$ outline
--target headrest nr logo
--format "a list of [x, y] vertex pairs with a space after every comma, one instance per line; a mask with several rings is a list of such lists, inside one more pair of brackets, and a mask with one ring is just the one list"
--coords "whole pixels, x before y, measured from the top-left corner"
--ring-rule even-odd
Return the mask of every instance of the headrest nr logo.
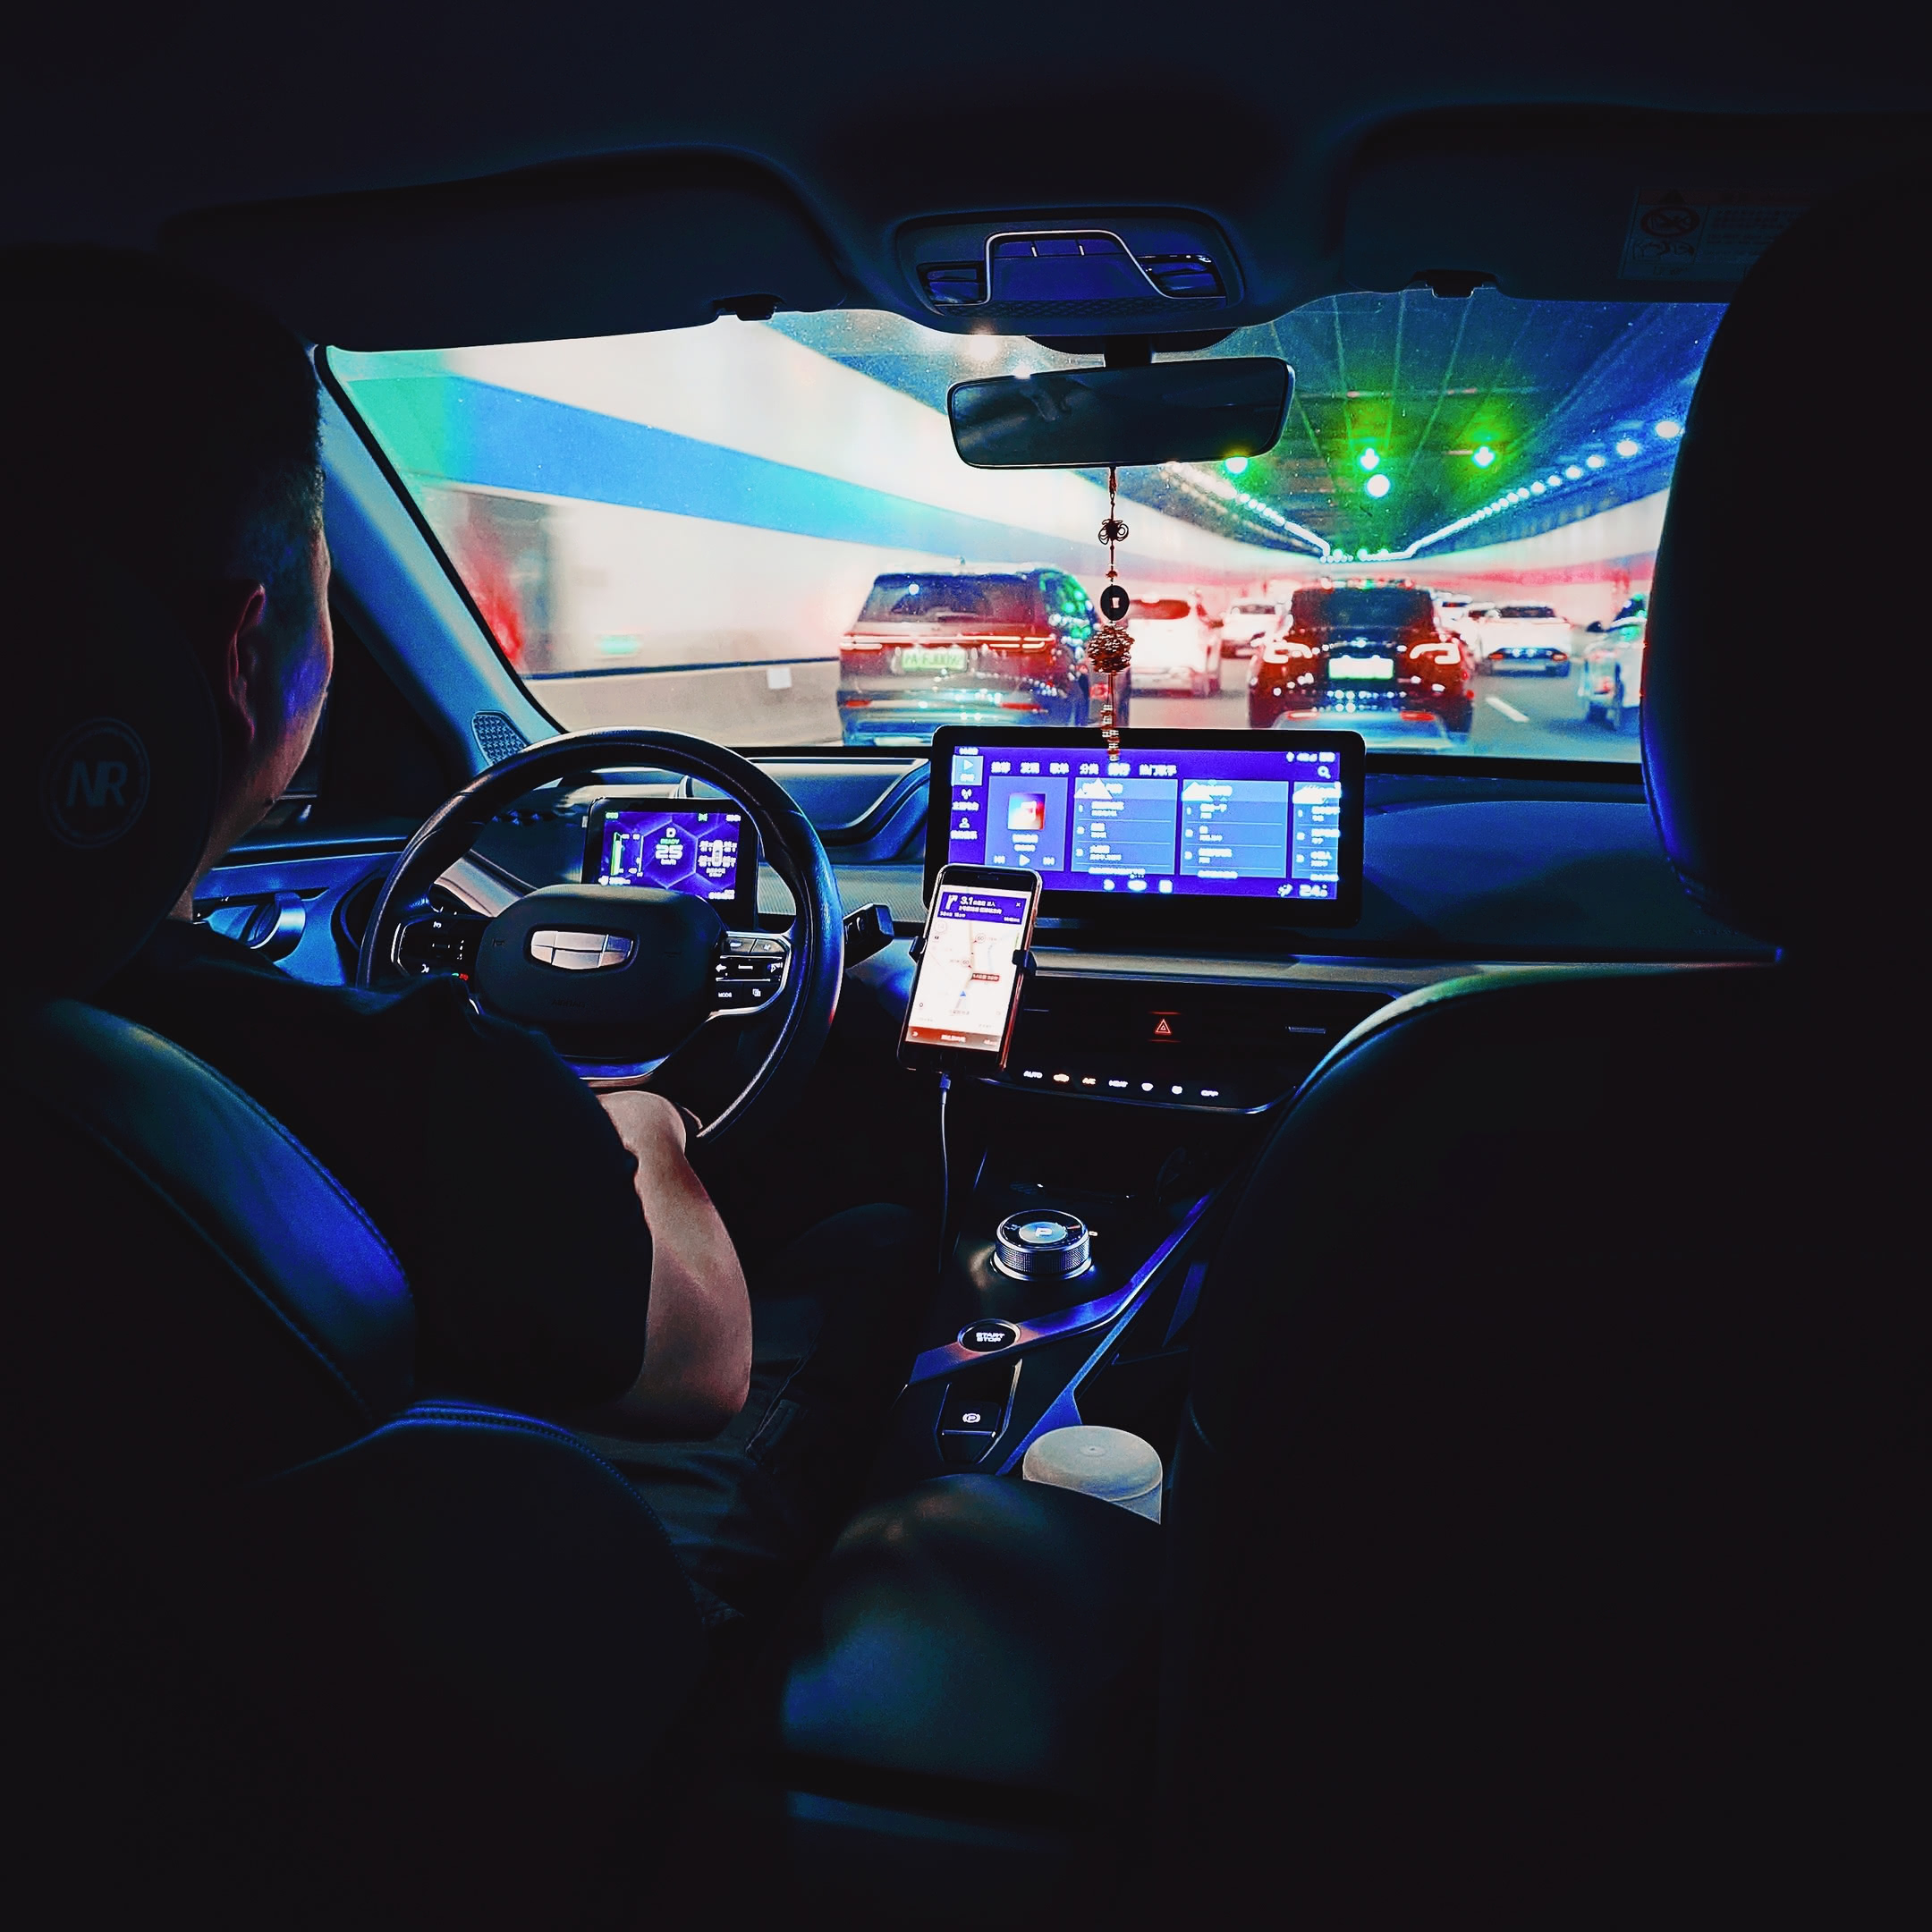
[[147, 750], [140, 735], [123, 720], [97, 716], [74, 726], [56, 744], [43, 767], [40, 789], [43, 818], [56, 839], [79, 849], [97, 849], [116, 843], [133, 828], [144, 811], [149, 792], [150, 769]]

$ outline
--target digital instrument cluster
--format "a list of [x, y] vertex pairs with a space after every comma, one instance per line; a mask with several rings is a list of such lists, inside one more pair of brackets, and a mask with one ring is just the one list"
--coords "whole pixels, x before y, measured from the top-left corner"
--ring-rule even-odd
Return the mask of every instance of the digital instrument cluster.
[[758, 860], [755, 831], [741, 809], [724, 803], [702, 810], [631, 800], [605, 800], [589, 814], [583, 878], [586, 884], [658, 888], [700, 897], [714, 904], [727, 925], [755, 925]]

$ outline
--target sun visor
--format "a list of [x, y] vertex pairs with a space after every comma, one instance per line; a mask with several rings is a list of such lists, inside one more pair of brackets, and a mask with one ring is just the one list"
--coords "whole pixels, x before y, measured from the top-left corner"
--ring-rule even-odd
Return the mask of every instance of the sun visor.
[[1842, 188], [1932, 150], [1932, 120], [1919, 116], [1710, 117], [1568, 108], [1501, 115], [1436, 114], [1405, 121], [1369, 137], [1352, 170], [1343, 204], [1343, 267], [1347, 282], [1359, 288], [1393, 290], [1423, 279], [1444, 293], [1465, 293], [1477, 279], [1491, 279], [1506, 294], [1531, 299], [1724, 301], [1770, 242], [1810, 206]]
[[219, 208], [176, 217], [162, 231], [163, 250], [263, 301], [307, 340], [362, 350], [446, 347], [613, 335], [703, 325], [723, 312], [760, 319], [776, 309], [822, 310], [847, 300], [848, 286], [818, 226], [782, 182], [763, 169], [725, 157], [656, 156], [556, 166], [455, 183]]

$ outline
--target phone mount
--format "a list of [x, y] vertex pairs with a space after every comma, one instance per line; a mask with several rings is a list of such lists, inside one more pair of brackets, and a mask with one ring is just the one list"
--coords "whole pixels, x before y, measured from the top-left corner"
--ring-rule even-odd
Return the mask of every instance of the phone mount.
[[[1018, 949], [1012, 955], [1013, 963], [1019, 968], [1023, 980], [1032, 979], [1038, 971], [1036, 957], [1030, 949]], [[927, 943], [923, 931], [912, 943], [910, 951], [911, 959], [916, 963], [922, 960]]]

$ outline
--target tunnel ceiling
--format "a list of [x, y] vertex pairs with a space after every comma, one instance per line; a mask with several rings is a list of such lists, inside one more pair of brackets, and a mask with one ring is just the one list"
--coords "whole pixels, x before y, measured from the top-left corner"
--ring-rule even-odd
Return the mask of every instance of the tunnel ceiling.
[[[1280, 354], [1297, 372], [1288, 423], [1276, 448], [1233, 473], [1224, 466], [1123, 472], [1123, 493], [1229, 537], [1309, 555], [1317, 547], [1284, 526], [1294, 524], [1352, 558], [1397, 553], [1492, 506], [1513, 490], [1535, 493], [1426, 545], [1425, 555], [1530, 535], [1657, 491], [1667, 483], [1675, 444], [1655, 428], [1680, 423], [1722, 308], [1699, 304], [1625, 304], [1513, 301], [1483, 289], [1462, 300], [1418, 291], [1331, 296], [1230, 337], [1213, 355]], [[967, 346], [883, 317], [876, 329], [851, 314], [782, 319], [780, 326], [834, 358], [941, 409], [950, 382], [1025, 366], [1072, 366], [1072, 361], [1018, 338]]]

